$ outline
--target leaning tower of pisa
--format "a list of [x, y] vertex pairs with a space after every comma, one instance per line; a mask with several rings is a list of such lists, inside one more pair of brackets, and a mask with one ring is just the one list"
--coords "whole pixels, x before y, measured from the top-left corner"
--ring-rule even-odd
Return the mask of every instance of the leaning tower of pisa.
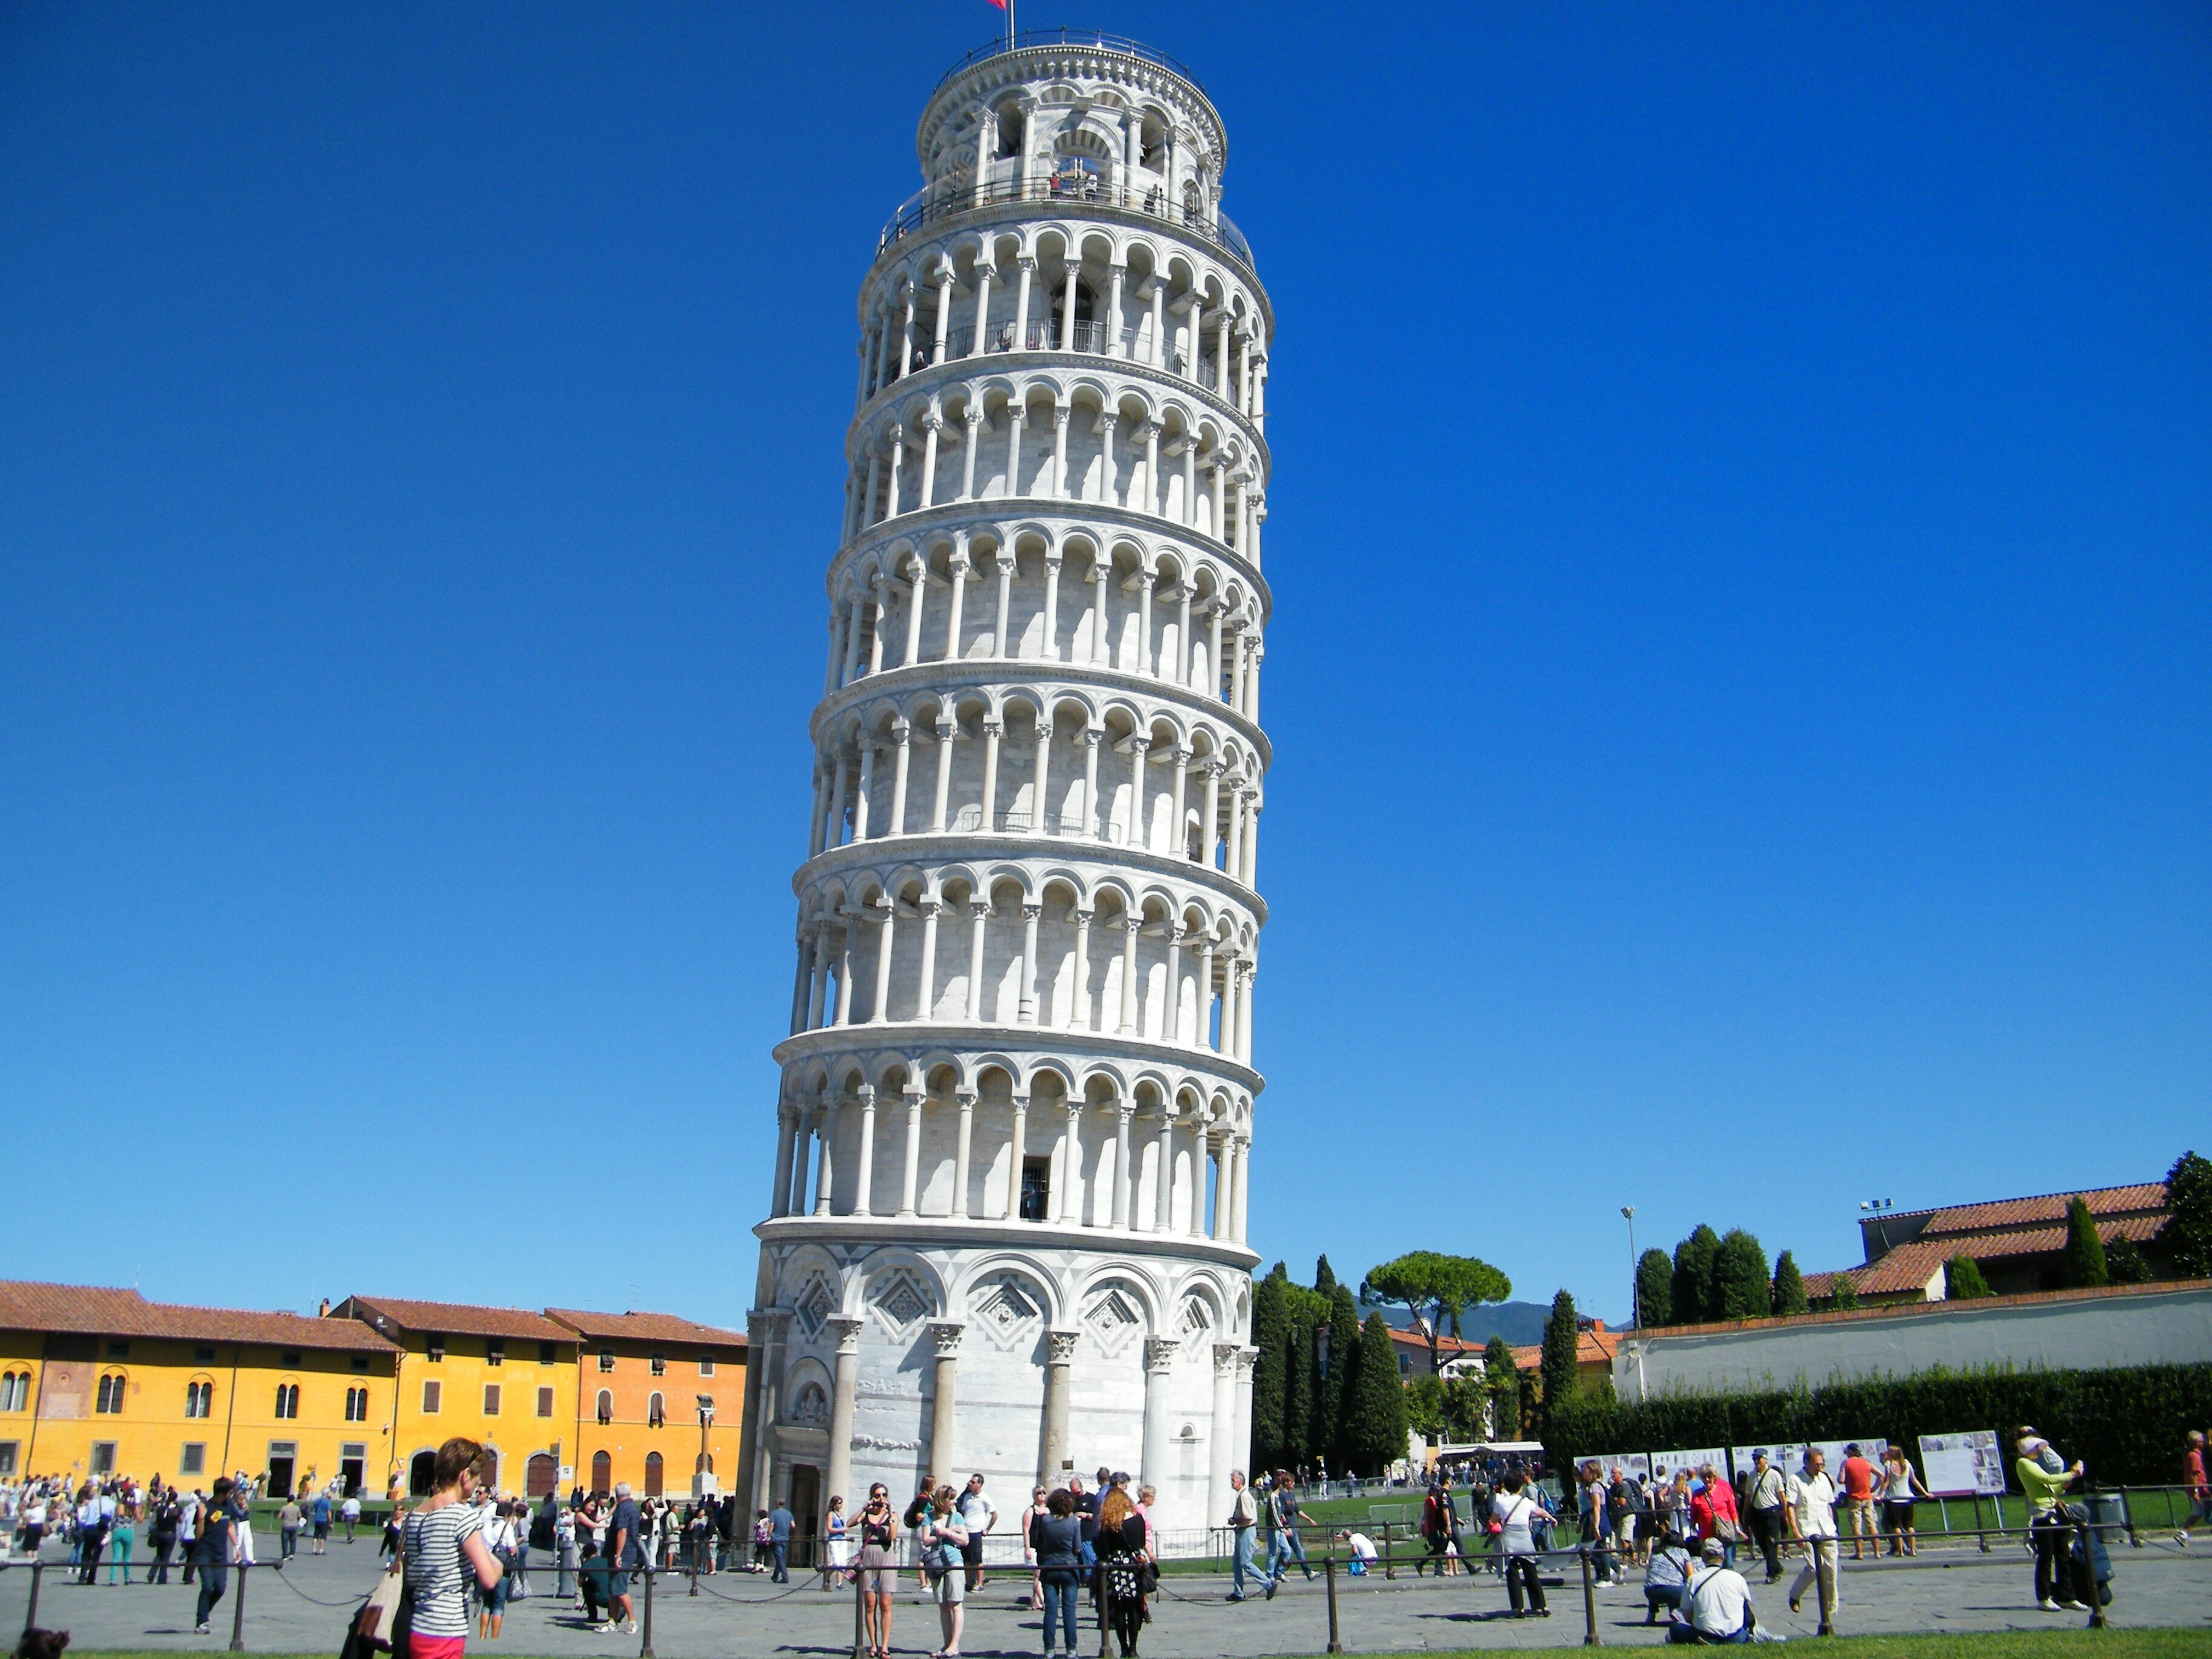
[[1170, 1529], [1206, 1525], [1248, 1440], [1252, 1357], [1246, 1206], [1256, 1095], [1252, 1012], [1262, 905], [1254, 873], [1268, 746], [1257, 720], [1268, 596], [1260, 562], [1268, 464], [1263, 419], [1271, 314], [1246, 241], [1218, 208], [1227, 147], [1221, 119], [1188, 70], [1133, 41], [1054, 33], [993, 46], [957, 64], [929, 96], [917, 133], [924, 186], [886, 225], [859, 295], [859, 379], [841, 531], [828, 573], [829, 629], [805, 861], [795, 874], [798, 931], [789, 1038], [779, 1045], [778, 1153], [762, 1244], [738, 1491], [749, 1504], [786, 1498], [805, 1530], [836, 1493], [854, 1510], [875, 1480], [902, 1503], [922, 1474], [951, 1484], [982, 1471], [1010, 1523], [1031, 1486], [1110, 1465], [1157, 1486]]

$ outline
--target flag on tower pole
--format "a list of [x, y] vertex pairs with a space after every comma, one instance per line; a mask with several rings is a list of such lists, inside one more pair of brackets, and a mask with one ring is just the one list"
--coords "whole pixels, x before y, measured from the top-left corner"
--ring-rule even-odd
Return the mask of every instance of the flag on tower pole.
[[1014, 41], [1014, 0], [989, 0], [991, 3], [1004, 10], [1006, 15], [1008, 48], [1012, 50]]

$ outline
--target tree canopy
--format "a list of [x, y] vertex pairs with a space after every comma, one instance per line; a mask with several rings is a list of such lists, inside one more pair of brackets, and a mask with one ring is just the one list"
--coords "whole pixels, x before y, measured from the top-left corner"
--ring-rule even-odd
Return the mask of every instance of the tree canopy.
[[1706, 1316], [1733, 1320], [1766, 1316], [1771, 1311], [1771, 1289], [1765, 1255], [1756, 1237], [1740, 1228], [1732, 1230], [1721, 1239], [1715, 1253], [1712, 1273], [1712, 1302]]
[[1636, 1320], [1641, 1328], [1662, 1327], [1673, 1323], [1673, 1267], [1667, 1252], [1656, 1247], [1645, 1249], [1638, 1261], [1636, 1273]]
[[1802, 1274], [1791, 1251], [1785, 1249], [1777, 1261], [1771, 1296], [1771, 1310], [1775, 1316], [1788, 1316], [1807, 1313], [1809, 1304]]
[[2069, 1287], [2100, 1287], [2110, 1284], [2110, 1274], [2104, 1249], [2093, 1216], [2085, 1201], [2077, 1195], [2068, 1200], [2066, 1217], [2065, 1273]]
[[1407, 1423], [1406, 1397], [1388, 1324], [1379, 1312], [1370, 1315], [1361, 1332], [1358, 1353], [1358, 1373], [1352, 1380], [1353, 1405], [1346, 1418], [1347, 1457], [1352, 1472], [1366, 1477], [1380, 1474], [1407, 1453]]
[[1694, 1323], [1717, 1317], [1713, 1292], [1714, 1267], [1721, 1240], [1711, 1226], [1701, 1224], [1677, 1246], [1673, 1258], [1672, 1319], [1677, 1324]]
[[1571, 1293], [1562, 1287], [1555, 1295], [1542, 1340], [1539, 1373], [1547, 1419], [1568, 1399], [1576, 1381], [1579, 1340], [1576, 1308]]
[[1470, 1306], [1507, 1300], [1513, 1294], [1510, 1281], [1504, 1273], [1480, 1259], [1417, 1250], [1372, 1268], [1361, 1288], [1366, 1303], [1404, 1305], [1424, 1324], [1431, 1353], [1432, 1374], [1437, 1370], [1443, 1322], [1450, 1319], [1456, 1336], [1459, 1316]]
[[1979, 1299], [1990, 1297], [1993, 1293], [1975, 1258], [1963, 1253], [1952, 1257], [1945, 1267], [1946, 1297], [1952, 1300]]
[[2168, 1255], [2175, 1275], [2184, 1278], [2212, 1277], [2212, 1162], [2192, 1151], [2185, 1152], [2169, 1170], [2166, 1177], [2168, 1218], [2156, 1240]]

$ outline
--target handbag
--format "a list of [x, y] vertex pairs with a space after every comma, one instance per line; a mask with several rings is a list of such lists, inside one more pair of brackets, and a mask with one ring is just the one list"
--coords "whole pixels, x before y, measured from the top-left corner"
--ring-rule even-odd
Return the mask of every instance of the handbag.
[[1714, 1535], [1725, 1544], [1741, 1543], [1743, 1536], [1741, 1528], [1735, 1519], [1727, 1516], [1716, 1514], [1713, 1522]]
[[404, 1573], [393, 1571], [384, 1574], [356, 1614], [351, 1632], [356, 1650], [382, 1652], [392, 1651], [395, 1647], [394, 1632], [398, 1628], [404, 1589]]

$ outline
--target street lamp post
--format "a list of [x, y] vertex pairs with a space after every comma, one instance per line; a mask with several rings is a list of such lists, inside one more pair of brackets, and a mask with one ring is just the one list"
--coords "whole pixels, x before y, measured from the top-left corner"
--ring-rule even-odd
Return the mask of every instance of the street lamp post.
[[1641, 1330], [1638, 1261], [1635, 1246], [1633, 1229], [1634, 1205], [1623, 1206], [1620, 1212], [1627, 1224], [1632, 1267], [1632, 1328]]

